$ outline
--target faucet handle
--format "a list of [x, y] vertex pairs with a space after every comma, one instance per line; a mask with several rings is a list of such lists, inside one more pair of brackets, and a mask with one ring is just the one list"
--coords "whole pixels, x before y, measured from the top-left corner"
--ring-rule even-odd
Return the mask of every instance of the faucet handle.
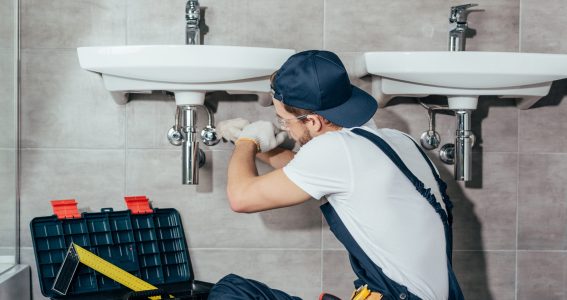
[[454, 22], [461, 23], [465, 23], [467, 20], [467, 12], [466, 14], [467, 9], [471, 8], [472, 7], [478, 6], [478, 4], [471, 3], [469, 4], [460, 5], [456, 6], [452, 6], [451, 9], [449, 20], [450, 23], [456, 23]]

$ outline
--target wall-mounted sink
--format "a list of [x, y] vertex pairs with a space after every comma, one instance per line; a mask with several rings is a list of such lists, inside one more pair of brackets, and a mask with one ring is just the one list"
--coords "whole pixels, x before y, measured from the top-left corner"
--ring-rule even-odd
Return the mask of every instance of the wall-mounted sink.
[[283, 64], [288, 57], [294, 54], [295, 50], [283, 49], [247, 47], [199, 45], [148, 45], [140, 46], [82, 47], [77, 49], [81, 68], [101, 74], [106, 88], [114, 94], [116, 102], [123, 104], [127, 102], [127, 92], [141, 92], [159, 90], [174, 92], [177, 105], [202, 105], [206, 91], [214, 91], [223, 90], [231, 93], [269, 93], [269, 76]]
[[373, 92], [377, 97], [381, 106], [385, 106], [390, 99], [396, 96], [405, 96], [420, 97], [430, 95], [444, 95], [448, 97], [449, 109], [476, 109], [478, 96], [483, 95], [493, 95], [505, 98], [518, 98], [518, 108], [527, 109], [544, 96], [548, 94], [552, 81], [567, 78], [567, 55], [551, 54], [500, 52], [484, 52], [464, 51], [462, 52], [367, 52], [361, 57], [364, 61], [359, 64], [363, 69], [358, 75], [374, 74], [372, 85]]

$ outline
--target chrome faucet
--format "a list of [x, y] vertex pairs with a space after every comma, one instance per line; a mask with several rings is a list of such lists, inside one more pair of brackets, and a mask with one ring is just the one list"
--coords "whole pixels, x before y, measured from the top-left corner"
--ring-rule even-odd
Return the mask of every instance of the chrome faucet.
[[466, 4], [462, 5], [456, 6], [451, 7], [451, 10], [449, 20], [450, 24], [456, 24], [454, 28], [449, 32], [449, 51], [465, 51], [466, 36], [468, 28], [467, 22], [468, 10], [471, 7], [477, 6], [477, 4]]
[[208, 117], [208, 125], [201, 131], [201, 138], [204, 144], [208, 146], [212, 146], [218, 144], [220, 140], [215, 131], [213, 114], [207, 106], [203, 105], [181, 105], [177, 107], [175, 119], [175, 124], [168, 132], [167, 136], [171, 144], [175, 146], [182, 146], [182, 184], [189, 185], [194, 185], [199, 183], [198, 169], [204, 166], [206, 160], [205, 153], [199, 147], [199, 143], [196, 136], [197, 129], [196, 125], [197, 121], [197, 108], [202, 107], [207, 111]]
[[200, 45], [200, 30], [199, 26], [200, 20], [200, 6], [198, 0], [188, 0], [186, 4], [186, 16], [185, 14], [186, 22], [186, 45]]

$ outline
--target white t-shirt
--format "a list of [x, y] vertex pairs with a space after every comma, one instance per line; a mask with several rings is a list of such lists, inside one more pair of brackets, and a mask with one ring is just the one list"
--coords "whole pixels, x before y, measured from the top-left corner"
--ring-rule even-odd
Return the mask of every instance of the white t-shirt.
[[[383, 151], [367, 139], [352, 132], [348, 128], [337, 131], [329, 132], [314, 138], [302, 147], [295, 156], [283, 170], [289, 179], [314, 198], [321, 199], [324, 195], [331, 204], [354, 239], [370, 259], [392, 280], [407, 287], [409, 291], [423, 299], [448, 299], [448, 280], [444, 228], [440, 217], [434, 209]], [[392, 129], [381, 129], [375, 130], [368, 127], [360, 127], [379, 136], [389, 144], [415, 176], [421, 180], [427, 188], [431, 188], [437, 200], [445, 208], [436, 182], [430, 168], [409, 136]]]

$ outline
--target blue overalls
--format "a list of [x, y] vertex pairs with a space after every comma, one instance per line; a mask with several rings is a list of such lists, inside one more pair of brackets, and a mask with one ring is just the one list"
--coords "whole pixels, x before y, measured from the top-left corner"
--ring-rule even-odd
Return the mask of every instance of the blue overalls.
[[[332, 232], [348, 251], [351, 265], [358, 278], [355, 282], [356, 288], [367, 283], [369, 290], [381, 293], [384, 300], [388, 299], [412, 300], [420, 298], [409, 292], [406, 287], [397, 283], [386, 276], [382, 271], [364, 252], [349, 232], [329, 202], [321, 206], [321, 210], [329, 225]], [[437, 201], [435, 195], [410, 171], [397, 154], [383, 139], [376, 135], [356, 127], [352, 132], [369, 140], [381, 149], [410, 181], [416, 189], [428, 202], [439, 215], [443, 223], [446, 243], [447, 266], [449, 282], [449, 300], [460, 300], [465, 299], [452, 269], [452, 216], [451, 212], [452, 204], [446, 193], [447, 186], [441, 179], [429, 159], [418, 145], [414, 143], [428, 164], [439, 187], [447, 213]], [[209, 299], [227, 299], [242, 300], [246, 299], [295, 300], [300, 298], [290, 296], [278, 290], [274, 290], [259, 282], [242, 278], [234, 274], [230, 274], [219, 281], [212, 290]]]
[[[331, 230], [348, 251], [352, 268], [359, 279], [354, 283], [357, 287], [366, 283], [370, 290], [379, 292], [383, 295], [383, 299], [418, 299], [420, 298], [410, 293], [405, 286], [399, 284], [387, 277], [377, 265], [373, 263], [356, 242], [346, 228], [331, 205], [327, 203], [321, 206], [322, 212], [330, 226]], [[451, 215], [452, 204], [446, 193], [447, 186], [441, 179], [429, 159], [417, 144], [414, 143], [428, 164], [439, 187], [440, 192], [447, 211], [445, 212], [430, 189], [426, 189], [423, 183], [410, 171], [397, 154], [383, 139], [376, 135], [359, 128], [354, 128], [352, 132], [368, 139], [382, 150], [411, 182], [419, 193], [423, 196], [438, 214], [443, 222], [446, 242], [447, 265], [449, 282], [449, 300], [460, 300], [464, 298], [452, 268], [452, 213]]]

